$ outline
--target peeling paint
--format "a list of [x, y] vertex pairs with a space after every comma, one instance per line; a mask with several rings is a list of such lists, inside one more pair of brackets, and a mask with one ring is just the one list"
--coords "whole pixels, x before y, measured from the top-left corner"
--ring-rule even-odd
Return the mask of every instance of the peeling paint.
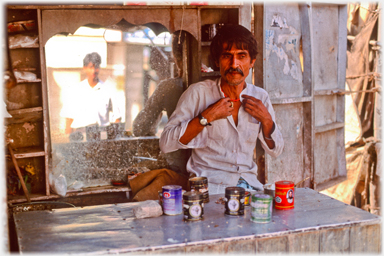
[[35, 127], [35, 126], [29, 123], [25, 123], [23, 126], [23, 127], [26, 131], [28, 133], [32, 131]]
[[271, 27], [277, 27], [284, 28], [288, 28], [287, 22], [285, 18], [280, 17], [280, 15], [276, 14], [274, 14], [271, 23]]
[[[285, 28], [289, 29], [289, 34], [279, 34], [277, 39], [277, 43], [274, 42], [275, 35], [275, 31], [279, 30], [266, 30], [265, 33], [266, 55], [267, 59], [271, 54], [271, 52], [276, 54], [279, 59], [284, 61], [283, 73], [286, 75], [289, 75], [294, 79], [301, 82], [302, 78], [301, 65], [294, 60], [289, 58], [287, 53], [291, 52], [292, 54], [297, 55], [298, 54], [297, 49], [299, 41], [301, 36], [296, 29], [291, 26], [288, 26], [286, 19], [277, 14], [275, 14], [272, 19], [271, 24], [271, 28], [279, 27], [280, 29]], [[283, 47], [283, 46], [285, 46], [285, 51]]]

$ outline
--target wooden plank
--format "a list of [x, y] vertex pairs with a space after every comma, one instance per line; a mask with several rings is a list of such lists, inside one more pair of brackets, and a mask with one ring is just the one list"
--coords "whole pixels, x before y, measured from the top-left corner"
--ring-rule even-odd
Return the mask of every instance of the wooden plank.
[[315, 133], [318, 133], [325, 132], [337, 129], [343, 128], [345, 126], [344, 122], [336, 122], [332, 123], [320, 126], [316, 126], [315, 129]]
[[256, 240], [256, 253], [278, 253], [276, 252], [283, 253], [287, 253], [289, 252], [288, 248], [289, 244], [288, 236], [282, 236], [280, 237], [264, 238]]
[[15, 154], [15, 158], [19, 159], [20, 158], [28, 158], [35, 157], [44, 156], [46, 155], [44, 151], [40, 151], [36, 152], [33, 152], [21, 154]]
[[280, 5], [272, 4], [266, 4], [264, 10], [264, 48], [263, 59], [265, 59], [264, 68], [264, 87], [268, 92], [271, 99], [278, 98], [303, 97], [303, 83], [300, 56], [301, 23], [300, 20], [299, 7], [298, 3], [285, 3]]
[[271, 99], [271, 103], [274, 104], [290, 104], [295, 103], [310, 102], [312, 101], [312, 97], [294, 97], [290, 98], [275, 98]]
[[[94, 195], [105, 193], [127, 192], [131, 191], [131, 189], [127, 186], [115, 186], [109, 185], [111, 186], [101, 186], [95, 187], [83, 188], [82, 191], [76, 192], [69, 192], [66, 194], [66, 198], [75, 196]], [[31, 201], [40, 201], [63, 198], [61, 196], [54, 194], [47, 195], [39, 194], [31, 194], [30, 197]], [[8, 203], [10, 203], [14, 204], [19, 203], [26, 202], [26, 199], [22, 196], [12, 196], [8, 201]]]
[[314, 178], [315, 190], [316, 188], [316, 184], [319, 184], [337, 177], [339, 176], [338, 171], [337, 141], [335, 139], [336, 131], [334, 130], [315, 134], [315, 141], [316, 143], [314, 149]]
[[315, 122], [315, 113], [313, 101], [313, 60], [314, 62], [313, 53], [314, 52], [313, 45], [313, 37], [312, 33], [313, 29], [312, 18], [312, 7], [311, 3], [306, 3], [302, 4], [299, 4], [299, 8], [301, 24], [302, 46], [303, 68], [303, 95], [311, 97], [311, 101], [303, 104], [303, 133], [304, 149], [303, 153], [304, 163], [304, 177], [311, 177], [302, 184], [303, 187], [309, 187], [313, 188], [314, 174], [314, 141], [315, 135], [313, 127]]
[[[113, 10], [142, 9], [159, 9], [170, 8], [170, 5], [145, 5], [147, 6], [139, 5], [123, 5], [125, 4], [117, 5], [119, 4], [111, 5], [106, 4], [104, 5], [101, 4], [97, 5], [87, 5], [81, 4], [73, 5], [70, 4], [66, 5], [7, 5], [7, 8], [12, 9], [32, 9], [51, 10], [74, 9], [93, 9], [97, 10], [100, 9]], [[203, 8], [205, 9], [220, 8], [226, 9], [238, 7], [242, 6], [236, 3], [232, 5], [228, 4], [224, 5], [217, 4], [219, 5], [208, 5], [204, 6], [192, 5], [184, 5], [172, 4], [172, 8], [177, 9], [175, 8], [180, 8], [184, 7], [190, 9]]]
[[264, 46], [265, 48], [264, 25], [264, 4], [256, 3], [254, 5], [254, 35], [258, 44], [258, 54], [256, 60], [254, 64], [253, 72], [254, 76], [254, 84], [259, 87], [264, 88], [264, 65], [266, 61], [264, 57], [265, 55]]
[[348, 253], [350, 248], [350, 230], [349, 226], [344, 228], [338, 228], [332, 229], [320, 230], [320, 248], [319, 253]]
[[[338, 30], [339, 28], [338, 39], [339, 44], [338, 47], [338, 88], [345, 89], [346, 77], [346, 68], [347, 58], [346, 54], [347, 50], [347, 33], [348, 5], [340, 5], [339, 8], [339, 17]], [[347, 175], [346, 163], [345, 150], [345, 133], [344, 128], [336, 130], [337, 149], [338, 159], [339, 159], [338, 164], [339, 165], [338, 169], [339, 175]], [[336, 120], [339, 122], [344, 122], [345, 118], [345, 96], [340, 96], [336, 99], [337, 103], [336, 107], [337, 109], [336, 116]]]
[[381, 253], [381, 227], [380, 223], [375, 225], [359, 226], [354, 226], [350, 228], [350, 253]]
[[312, 5], [312, 35], [313, 53], [312, 57], [314, 58], [312, 63], [314, 90], [320, 90], [334, 88], [338, 86], [338, 64], [337, 59], [339, 55], [338, 47], [339, 45], [339, 30], [338, 5], [326, 5], [317, 3]]
[[[42, 87], [42, 93], [43, 115], [43, 123], [44, 145], [44, 149], [46, 156], [44, 160], [45, 180], [45, 187], [46, 195], [50, 195], [49, 174], [49, 161], [48, 152], [51, 152], [50, 143], [51, 145], [50, 137], [50, 133], [49, 126], [50, 128], [49, 115], [48, 98], [47, 77], [46, 70], [45, 53], [45, 49], [42, 44], [39, 44], [40, 63], [40, 67], [42, 80], [41, 89]], [[38, 30], [39, 42], [41, 42], [42, 37], [42, 11], [38, 9], [37, 13], [38, 19]]]
[[[110, 9], [104, 9], [100, 10], [96, 9], [89, 9], [79, 10], [75, 9], [57, 10], [42, 10], [42, 20], [45, 20], [42, 24], [42, 37], [40, 41], [42, 46], [54, 35], [60, 32], [66, 32], [73, 33], [81, 26], [85, 24], [96, 24], [104, 27], [108, 27], [112, 24], [116, 24], [123, 19], [132, 24], [139, 25], [154, 22], [162, 24], [165, 27], [171, 32], [182, 29], [189, 32], [194, 38], [199, 39], [199, 28], [195, 25], [198, 24], [197, 9], [195, 8], [160, 8], [143, 8], [123, 10], [121, 9], [114, 10]], [[181, 27], [183, 17], [183, 29]], [[172, 16], [174, 19], [168, 19]]]
[[299, 233], [292, 234], [288, 236], [289, 252], [290, 253], [318, 253], [319, 251], [319, 245], [320, 243], [319, 234], [318, 230], [313, 232]]
[[[20, 111], [20, 110], [13, 110], [7, 111], [11, 114], [12, 118], [7, 118], [5, 119], [5, 123], [6, 125], [22, 123], [31, 122], [38, 122], [42, 120], [43, 118], [42, 113], [42, 109], [40, 108], [35, 108], [31, 109], [24, 109]], [[27, 111], [22, 111], [25, 110]]]
[[241, 253], [243, 254], [256, 253], [256, 240], [254, 239], [246, 239], [242, 240], [239, 240], [231, 242], [225, 242], [224, 245], [224, 249], [225, 253]]
[[315, 121], [314, 126], [320, 126], [329, 124], [337, 121], [336, 117], [337, 105], [337, 97], [339, 96], [318, 96], [314, 97], [314, 107]]
[[303, 106], [300, 102], [295, 104], [275, 105], [274, 107], [276, 118], [276, 124], [282, 133], [283, 139], [284, 139], [285, 149], [279, 157], [274, 158], [267, 154], [265, 155], [266, 169], [266, 182], [268, 183], [280, 180], [290, 180], [295, 183], [301, 181], [308, 176], [304, 177], [303, 156]]
[[[215, 243], [197, 244], [191, 243], [185, 247], [185, 250], [186, 254], [195, 253], [201, 254], [202, 253], [216, 253], [214, 254], [223, 253], [224, 251], [224, 243], [222, 242], [219, 242]], [[192, 230], [190, 231], [196, 234], [190, 234], [193, 235], [198, 235], [199, 231], [199, 230]]]
[[340, 176], [338, 177], [325, 182], [316, 184], [316, 189], [317, 191], [321, 191], [325, 189], [329, 188], [335, 185], [345, 181], [347, 180], [347, 176]]

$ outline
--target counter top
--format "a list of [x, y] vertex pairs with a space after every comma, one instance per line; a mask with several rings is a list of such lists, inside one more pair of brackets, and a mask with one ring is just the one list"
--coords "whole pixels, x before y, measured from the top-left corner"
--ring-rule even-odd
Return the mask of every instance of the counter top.
[[[298, 188], [295, 193], [295, 209], [286, 211], [273, 209], [272, 222], [263, 224], [250, 222], [251, 206], [246, 206], [244, 216], [229, 216], [224, 214], [225, 206], [215, 202], [224, 195], [210, 195], [210, 202], [204, 205], [204, 220], [192, 222], [185, 222], [182, 215], [170, 216], [164, 215], [155, 218], [135, 219], [132, 209], [141, 202], [92, 206], [80, 208], [73, 208], [57, 209], [50, 211], [38, 211], [14, 213], [14, 217], [20, 252], [42, 252], [95, 254], [128, 253], [135, 253], [144, 252], [148, 253], [213, 252], [217, 253], [244, 251], [248, 252], [295, 251], [316, 251], [324, 252], [333, 248], [331, 243], [341, 242], [335, 247], [350, 252], [363, 250], [376, 251], [381, 249], [380, 216], [374, 215], [361, 209], [348, 205], [308, 188]], [[331, 231], [338, 235], [327, 238]], [[273, 240], [274, 246], [269, 246], [267, 242]], [[365, 239], [361, 238], [361, 233], [366, 234]], [[359, 238], [354, 234], [354, 230], [359, 233]], [[364, 244], [359, 247], [359, 241]]]

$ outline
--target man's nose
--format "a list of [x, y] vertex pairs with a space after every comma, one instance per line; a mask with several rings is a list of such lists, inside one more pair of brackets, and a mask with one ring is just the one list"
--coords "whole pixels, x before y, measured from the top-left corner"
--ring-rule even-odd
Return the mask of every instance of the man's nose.
[[234, 56], [233, 58], [232, 56], [231, 62], [231, 66], [234, 67], [234, 68], [239, 66], [239, 59]]

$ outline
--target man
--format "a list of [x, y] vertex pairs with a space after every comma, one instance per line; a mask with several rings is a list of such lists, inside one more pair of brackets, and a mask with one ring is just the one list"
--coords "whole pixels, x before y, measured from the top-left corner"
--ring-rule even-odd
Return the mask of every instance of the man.
[[[136, 136], [155, 136], [158, 125], [162, 116], [162, 110], [166, 111], [168, 119], [171, 116], [183, 91], [182, 68], [182, 45], [186, 35], [180, 31], [175, 31], [172, 36], [172, 53], [175, 61], [178, 74], [176, 77], [167, 79], [160, 81], [152, 95], [147, 101], [143, 109], [139, 113], [133, 122], [133, 134]], [[168, 73], [160, 71], [163, 69], [167, 69], [166, 62], [157, 60], [161, 54], [157, 54], [158, 58], [152, 58], [152, 53], [156, 53], [158, 50], [155, 51], [151, 52], [151, 66], [156, 72], [160, 78], [165, 76], [160, 73]]]
[[[60, 115], [66, 119], [66, 126], [65, 130], [67, 134], [72, 133], [75, 129], [92, 125], [107, 126], [112, 122], [120, 122], [121, 116], [118, 107], [113, 105], [114, 94], [110, 85], [104, 84], [99, 78], [101, 59], [100, 55], [95, 52], [87, 54], [83, 60], [83, 70], [85, 73], [87, 78], [76, 86], [72, 88], [70, 101], [64, 103]], [[113, 120], [110, 120], [111, 112], [113, 115]]]
[[193, 84], [182, 95], [175, 110], [164, 129], [160, 139], [160, 148], [165, 153], [180, 149], [192, 148], [192, 154], [187, 164], [187, 171], [193, 175], [208, 177], [210, 194], [223, 193], [228, 186], [240, 186], [250, 190], [263, 190], [263, 186], [257, 179], [257, 166], [253, 160], [253, 152], [258, 138], [265, 152], [275, 157], [281, 154], [284, 145], [282, 136], [275, 122], [275, 115], [268, 95], [266, 91], [251, 84], [246, 83], [245, 80], [256, 59], [257, 51], [257, 43], [251, 32], [240, 25], [225, 25], [212, 40], [210, 50], [215, 63], [220, 70], [221, 77], [216, 80], [207, 80]]
[[[183, 58], [182, 47], [186, 39], [186, 31], [175, 31], [172, 36], [172, 52], [178, 72], [176, 77], [164, 80], [159, 83], [151, 96], [147, 101], [143, 109], [139, 113], [133, 122], [133, 134], [136, 136], [155, 136], [162, 114], [162, 110], [166, 111], [168, 119], [171, 116], [183, 91], [183, 82], [182, 78], [183, 66], [182, 62]], [[171, 169], [179, 173], [179, 174], [188, 175], [186, 171], [186, 163], [190, 155], [190, 150], [184, 150], [180, 150], [174, 151], [164, 155]], [[160, 66], [154, 65], [155, 68]]]

